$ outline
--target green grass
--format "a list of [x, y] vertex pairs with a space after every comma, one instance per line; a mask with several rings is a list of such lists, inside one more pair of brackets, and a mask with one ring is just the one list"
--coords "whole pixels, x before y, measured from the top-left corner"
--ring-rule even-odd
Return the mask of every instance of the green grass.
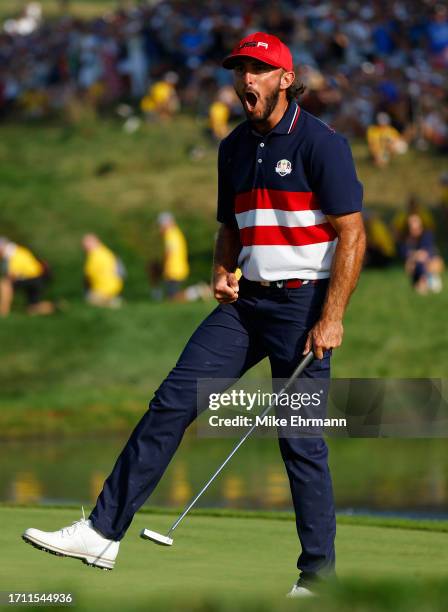
[[[12, 316], [0, 322], [0, 430], [2, 435], [81, 433], [86, 429], [85, 410], [89, 410], [88, 430], [125, 431], [143, 411], [155, 388], [172, 367], [187, 338], [214, 304], [164, 305], [149, 303], [145, 263], [161, 255], [161, 244], [154, 221], [161, 209], [174, 211], [188, 239], [192, 272], [190, 282], [209, 277], [215, 223], [216, 181], [216, 147], [204, 139], [202, 124], [182, 115], [174, 125], [145, 125], [134, 135], [125, 134], [119, 123], [107, 117], [98, 122], [44, 124], [36, 123], [2, 125], [0, 155], [0, 233], [28, 245], [51, 263], [54, 273], [52, 296], [67, 301], [67, 311], [48, 319], [28, 319], [23, 313], [23, 304], [18, 299]], [[400, 268], [384, 272], [365, 272], [347, 314], [344, 346], [334, 354], [334, 375], [341, 377], [388, 376], [405, 377], [446, 376], [446, 349], [448, 333], [442, 322], [448, 307], [447, 293], [423, 298], [412, 292]], [[365, 203], [389, 214], [402, 205], [408, 190], [427, 197], [429, 184], [435, 187], [444, 159], [411, 151], [381, 172], [368, 162], [364, 143], [355, 143], [353, 147], [360, 176], [365, 185]], [[128, 270], [125, 292], [126, 304], [120, 312], [99, 312], [81, 304], [83, 255], [79, 242], [85, 231], [96, 231], [124, 260]], [[204, 147], [204, 159], [194, 162], [187, 153], [196, 144]], [[97, 170], [107, 164], [110, 171], [103, 175]], [[431, 190], [433, 203], [438, 197], [435, 189]], [[269, 371], [264, 363], [257, 374]]]
[[[177, 534], [172, 548], [158, 547], [137, 537], [140, 529], [145, 527], [164, 532], [173, 520], [172, 514], [138, 513], [122, 545], [116, 569], [112, 572], [102, 572], [88, 568], [77, 561], [47, 555], [23, 544], [19, 536], [29, 525], [48, 530], [55, 529], [77, 518], [77, 511], [65, 509], [4, 508], [0, 509], [2, 528], [0, 539], [2, 554], [9, 562], [3, 565], [0, 580], [0, 590], [41, 591], [72, 591], [77, 599], [76, 610], [118, 609], [137, 610], [142, 608], [185, 610], [297, 610], [297, 603], [285, 600], [284, 595], [297, 575], [295, 567], [298, 545], [294, 521], [262, 516], [216, 516], [198, 513], [187, 518]], [[420, 531], [400, 526], [363, 525], [359, 520], [346, 519], [338, 523], [337, 546], [339, 585], [332, 586], [319, 600], [304, 602], [301, 606], [308, 610], [326, 609], [331, 610], [440, 610], [447, 593], [448, 534], [443, 532]]]
[[[436, 519], [419, 519], [383, 516], [368, 514], [338, 514], [337, 519], [337, 525], [378, 527], [385, 528], [448, 533], [448, 520]], [[227, 519], [234, 519], [288, 521], [295, 521], [295, 514], [289, 511], [255, 510], [244, 510], [221, 508], [204, 508], [190, 510], [189, 517], [211, 517]], [[178, 518], [184, 507], [174, 508], [151, 506], [141, 508], [138, 516], [160, 516]], [[0, 512], [4, 510], [8, 511], [21, 510], [26, 511], [43, 510], [43, 508], [29, 504], [20, 504], [0, 503]], [[70, 511], [79, 512], [79, 506], [71, 504], [59, 505], [55, 504], [45, 505], [45, 510], [53, 511], [57, 510], [66, 512]], [[153, 518], [145, 518], [147, 522]]]
[[[127, 303], [121, 311], [97, 311], [75, 301], [66, 312], [50, 318], [36, 320], [17, 313], [0, 323], [0, 386], [2, 390], [0, 401], [0, 429], [3, 435], [81, 433], [88, 427], [89, 432], [127, 430], [143, 412], [154, 391], [172, 367], [191, 333], [212, 308], [213, 304], [170, 305], [138, 301]], [[334, 354], [334, 374], [338, 377], [447, 377], [446, 352], [448, 332], [439, 322], [448, 308], [448, 293], [423, 298], [412, 292], [399, 270], [386, 273], [365, 272], [347, 314], [344, 345]], [[268, 365], [265, 361], [251, 375], [256, 378], [269, 373]]]

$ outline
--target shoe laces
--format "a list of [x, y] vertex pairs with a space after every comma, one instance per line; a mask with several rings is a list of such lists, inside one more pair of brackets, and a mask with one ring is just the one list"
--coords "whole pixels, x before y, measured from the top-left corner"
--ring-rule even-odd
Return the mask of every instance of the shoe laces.
[[82, 510], [82, 518], [78, 520], [73, 522], [70, 526], [62, 528], [61, 531], [61, 536], [64, 537], [65, 535], [70, 536], [72, 536], [79, 527], [86, 526], [90, 526], [90, 524], [88, 520], [86, 520], [83, 506], [81, 506]]

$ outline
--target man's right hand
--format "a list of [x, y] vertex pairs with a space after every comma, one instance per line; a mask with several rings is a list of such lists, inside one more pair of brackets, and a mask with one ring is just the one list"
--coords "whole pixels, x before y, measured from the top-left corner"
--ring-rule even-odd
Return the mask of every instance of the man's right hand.
[[235, 274], [226, 272], [224, 273], [214, 273], [213, 284], [214, 296], [219, 303], [230, 303], [235, 302], [238, 298], [239, 284]]

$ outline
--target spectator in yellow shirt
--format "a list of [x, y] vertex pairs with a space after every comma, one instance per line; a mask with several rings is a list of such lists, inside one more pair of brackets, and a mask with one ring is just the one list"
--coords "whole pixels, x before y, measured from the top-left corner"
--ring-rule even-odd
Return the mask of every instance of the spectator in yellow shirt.
[[42, 300], [42, 294], [48, 278], [48, 269], [29, 249], [14, 243], [5, 238], [0, 238], [0, 258], [1, 264], [0, 287], [0, 316], [7, 316], [10, 312], [15, 292], [19, 290], [24, 291], [27, 301], [27, 310], [29, 314], [35, 314], [44, 315], [53, 313], [55, 309], [53, 302]]
[[115, 254], [101, 242], [97, 236], [93, 234], [87, 234], [83, 237], [82, 244], [86, 254], [86, 259], [84, 269], [84, 276], [87, 289], [86, 296], [86, 301], [94, 306], [114, 308], [120, 307], [122, 302], [120, 297], [123, 287], [123, 280], [125, 273], [123, 264]]
[[389, 228], [376, 212], [365, 210], [363, 214], [367, 240], [367, 245], [365, 257], [365, 265], [372, 267], [385, 267], [394, 261], [396, 254], [396, 247], [393, 235]]
[[228, 123], [230, 115], [230, 111], [227, 105], [223, 102], [219, 100], [215, 100], [209, 107], [209, 123], [213, 138], [218, 142], [227, 136], [229, 132], [229, 125]]
[[165, 285], [166, 293], [169, 299], [175, 299], [176, 294], [180, 291], [182, 282], [188, 278], [189, 272], [188, 255], [186, 239], [184, 235], [176, 223], [173, 214], [166, 212], [162, 212], [158, 217], [158, 222], [163, 239], [164, 248], [163, 277]]
[[175, 87], [179, 78], [175, 72], [168, 72], [163, 79], [152, 84], [148, 90], [147, 94], [141, 99], [140, 106], [142, 111], [146, 117], [150, 119], [154, 116], [164, 119], [169, 118], [179, 110], [179, 101]]
[[368, 127], [367, 132], [367, 141], [369, 150], [374, 162], [377, 166], [382, 167], [386, 165], [394, 155], [406, 153], [408, 147], [407, 143], [398, 131], [390, 123], [390, 116], [386, 113], [378, 113], [377, 118], [377, 123]]
[[239, 101], [232, 86], [222, 86], [219, 90], [214, 100], [211, 104], [208, 111], [209, 127], [214, 140], [219, 141], [226, 137], [230, 131], [229, 122], [233, 109], [235, 105], [239, 106]]

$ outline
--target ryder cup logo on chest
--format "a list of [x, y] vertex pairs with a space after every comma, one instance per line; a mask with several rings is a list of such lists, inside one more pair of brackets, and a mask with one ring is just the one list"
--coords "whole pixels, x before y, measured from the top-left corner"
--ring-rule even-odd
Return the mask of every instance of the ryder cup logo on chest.
[[291, 173], [292, 169], [291, 163], [290, 161], [286, 159], [282, 159], [277, 162], [275, 169], [276, 173], [283, 177]]

